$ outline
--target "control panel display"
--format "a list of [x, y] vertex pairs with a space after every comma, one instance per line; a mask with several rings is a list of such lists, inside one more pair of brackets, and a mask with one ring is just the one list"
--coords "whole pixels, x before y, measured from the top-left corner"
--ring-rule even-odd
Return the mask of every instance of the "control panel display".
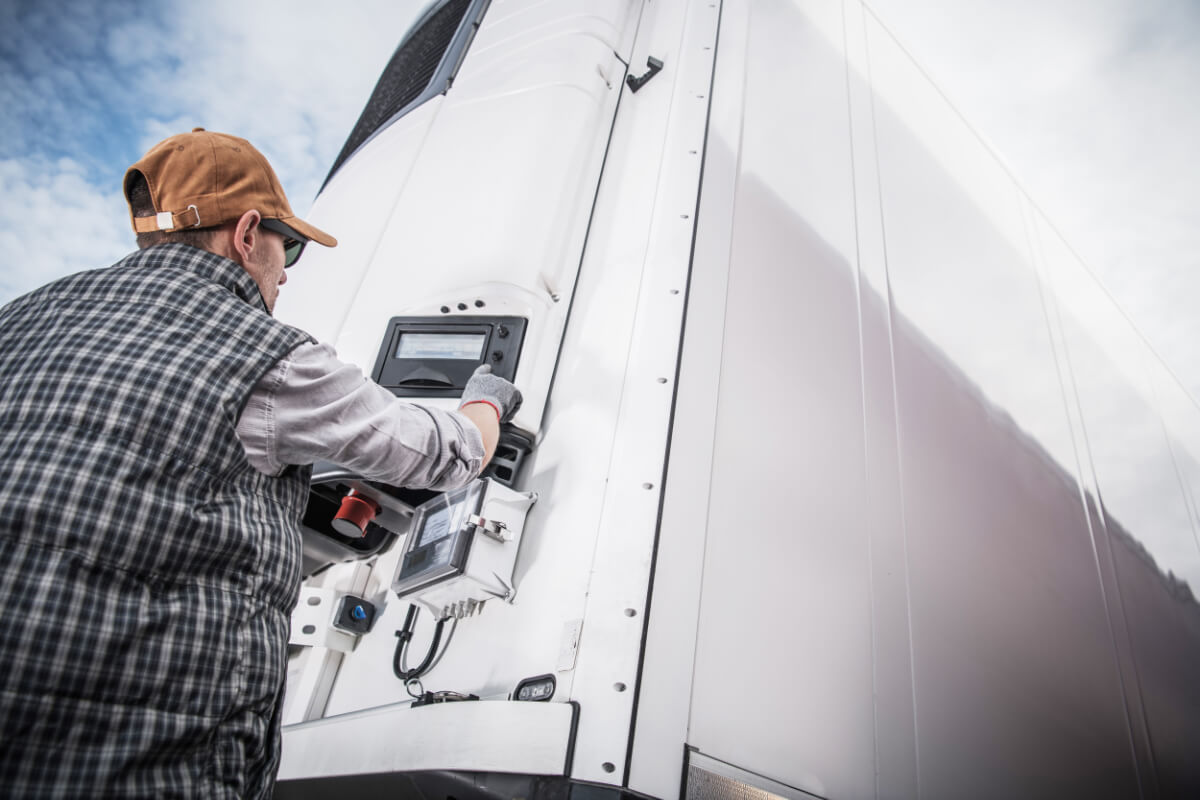
[[456, 359], [477, 360], [481, 358], [484, 346], [487, 338], [485, 334], [453, 333], [409, 333], [400, 333], [396, 357], [402, 359]]
[[491, 365], [492, 373], [511, 381], [515, 378], [527, 323], [524, 317], [466, 315], [446, 317], [398, 317], [390, 320], [372, 375], [373, 380], [401, 397], [458, 397], [477, 366], [485, 363]]

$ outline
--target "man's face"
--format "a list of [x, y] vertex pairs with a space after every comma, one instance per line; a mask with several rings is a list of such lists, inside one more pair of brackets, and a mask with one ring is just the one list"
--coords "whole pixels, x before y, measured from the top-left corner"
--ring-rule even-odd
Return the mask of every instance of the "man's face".
[[269, 312], [273, 312], [279, 292], [279, 288], [287, 279], [284, 267], [285, 257], [283, 236], [260, 226], [258, 230], [261, 246], [254, 248], [253, 263], [248, 270], [256, 282]]

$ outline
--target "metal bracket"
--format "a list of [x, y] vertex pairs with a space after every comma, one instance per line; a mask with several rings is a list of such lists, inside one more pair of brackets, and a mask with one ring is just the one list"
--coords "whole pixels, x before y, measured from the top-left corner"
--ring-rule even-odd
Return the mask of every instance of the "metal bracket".
[[515, 587], [498, 574], [493, 571], [492, 575], [496, 580], [504, 589], [504, 593], [502, 594], [489, 590], [483, 590], [488, 594], [500, 599], [507, 603], [512, 603], [515, 593]]
[[647, 62], [648, 71], [640, 76], [627, 75], [626, 82], [632, 92], [636, 93], [641, 87], [662, 70], [664, 63], [659, 59], [652, 57], [648, 57]]
[[331, 621], [340, 598], [344, 593], [329, 589], [302, 587], [299, 600], [291, 615], [291, 634], [289, 640], [289, 645], [314, 646], [325, 647], [345, 653], [353, 652], [359, 636], [334, 628]]
[[424, 691], [412, 702], [410, 707], [415, 708], [431, 704], [455, 702], [474, 701], [481, 699], [476, 695], [443, 690], [438, 692]]

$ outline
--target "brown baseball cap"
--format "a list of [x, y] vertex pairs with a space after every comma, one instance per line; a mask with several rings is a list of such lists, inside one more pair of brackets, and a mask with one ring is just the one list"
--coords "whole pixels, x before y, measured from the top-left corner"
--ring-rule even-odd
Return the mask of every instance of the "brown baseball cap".
[[169, 137], [153, 147], [125, 173], [124, 186], [127, 203], [132, 175], [141, 172], [148, 185], [156, 216], [135, 217], [130, 207], [133, 228], [136, 233], [214, 227], [237, 219], [248, 210], [257, 209], [264, 218], [276, 220], [291, 230], [299, 240], [311, 240], [328, 247], [337, 246], [335, 238], [295, 216], [276, 175], [264, 156], [245, 139], [196, 127], [190, 132]]

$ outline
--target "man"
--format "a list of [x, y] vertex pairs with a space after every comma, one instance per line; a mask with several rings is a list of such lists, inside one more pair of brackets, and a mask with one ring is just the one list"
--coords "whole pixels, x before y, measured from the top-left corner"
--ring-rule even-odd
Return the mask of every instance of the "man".
[[262, 155], [243, 139], [197, 129], [157, 144], [125, 174], [125, 191], [140, 249], [109, 268], [69, 276], [0, 308], [0, 608], [0, 796], [269, 796], [278, 760], [280, 716], [290, 612], [297, 598], [301, 558], [299, 520], [306, 504], [311, 461], [325, 458], [387, 483], [443, 489], [461, 486], [479, 474], [522, 397], [512, 384], [488, 373], [476, 374], [467, 385], [458, 414], [401, 403], [303, 332], [270, 317], [286, 272], [310, 240], [332, 248], [336, 240], [293, 214], [276, 176]]

